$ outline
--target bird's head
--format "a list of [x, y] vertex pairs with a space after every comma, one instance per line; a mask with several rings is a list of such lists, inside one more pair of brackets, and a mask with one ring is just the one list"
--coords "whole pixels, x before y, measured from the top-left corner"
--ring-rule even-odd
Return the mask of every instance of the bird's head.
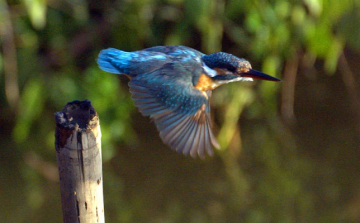
[[213, 80], [215, 82], [219, 85], [237, 81], [251, 81], [254, 79], [258, 79], [272, 81], [281, 81], [276, 78], [263, 73], [252, 69], [251, 64], [247, 60], [239, 58], [231, 54], [226, 53], [222, 52], [218, 52], [208, 55], [204, 55], [202, 58], [204, 65], [204, 69], [208, 76], [210, 76]]

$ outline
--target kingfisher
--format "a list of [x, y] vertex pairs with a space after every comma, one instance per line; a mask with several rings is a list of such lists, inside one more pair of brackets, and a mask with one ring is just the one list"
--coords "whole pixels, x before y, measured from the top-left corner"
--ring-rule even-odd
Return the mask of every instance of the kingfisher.
[[253, 81], [253, 79], [259, 79], [271, 81], [281, 81], [276, 78], [252, 69], [251, 64], [246, 60], [224, 52], [217, 52], [208, 55], [194, 49], [184, 46], [156, 46], [137, 51], [128, 52], [112, 48], [102, 50], [98, 56], [97, 63], [102, 70], [116, 74], [124, 74], [130, 78], [128, 85], [135, 105], [143, 116], [149, 116], [154, 121], [162, 141], [174, 150], [185, 155], [189, 155], [194, 158], [198, 156], [203, 159], [206, 153], [211, 156], [213, 155], [213, 146], [219, 150], [220, 146], [211, 129], [210, 102], [212, 91], [220, 85], [238, 81]]

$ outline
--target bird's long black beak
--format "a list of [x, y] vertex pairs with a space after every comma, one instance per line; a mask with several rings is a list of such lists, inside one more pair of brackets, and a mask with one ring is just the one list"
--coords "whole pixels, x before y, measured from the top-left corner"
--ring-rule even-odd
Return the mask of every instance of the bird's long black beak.
[[248, 72], [242, 73], [241, 74], [242, 77], [249, 77], [251, 78], [264, 80], [271, 81], [281, 81], [281, 80], [266, 74], [252, 69], [251, 68]]

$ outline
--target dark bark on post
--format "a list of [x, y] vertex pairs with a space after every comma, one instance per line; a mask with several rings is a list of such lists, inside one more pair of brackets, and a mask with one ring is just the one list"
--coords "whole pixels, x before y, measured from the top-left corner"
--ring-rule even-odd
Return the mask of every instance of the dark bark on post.
[[55, 139], [55, 145], [59, 172], [61, 195], [63, 214], [63, 223], [82, 223], [105, 222], [104, 217], [102, 171], [101, 141], [101, 134], [98, 116], [90, 101], [85, 101], [74, 101], [67, 104], [62, 111], [55, 113], [56, 124]]

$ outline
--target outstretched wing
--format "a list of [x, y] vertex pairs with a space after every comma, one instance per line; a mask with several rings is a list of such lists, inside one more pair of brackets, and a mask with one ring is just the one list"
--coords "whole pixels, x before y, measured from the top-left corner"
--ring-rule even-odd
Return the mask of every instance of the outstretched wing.
[[135, 104], [144, 116], [150, 116], [154, 121], [160, 133], [160, 136], [164, 143], [168, 145], [173, 149], [186, 155], [205, 157], [205, 151], [211, 156], [213, 153], [212, 146], [219, 148], [219, 145], [211, 130], [209, 98], [212, 92], [202, 92], [194, 88], [191, 81], [192, 77], [180, 74], [175, 75], [174, 70], [181, 71], [181, 68], [173, 69], [174, 64], [170, 64], [161, 69], [148, 74], [138, 75], [129, 82], [130, 91]]

